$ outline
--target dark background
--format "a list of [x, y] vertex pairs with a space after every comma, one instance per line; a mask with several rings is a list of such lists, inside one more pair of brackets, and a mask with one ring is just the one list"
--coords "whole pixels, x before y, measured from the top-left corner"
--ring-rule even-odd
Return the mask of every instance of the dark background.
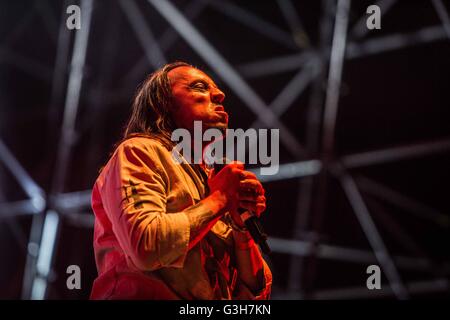
[[[297, 157], [280, 145], [280, 163], [289, 163], [307, 159], [340, 158], [345, 155], [420, 143], [427, 144], [450, 138], [450, 81], [450, 38], [444, 36], [424, 44], [417, 39], [397, 49], [345, 60], [341, 85], [334, 152], [325, 156], [317, 139], [309, 133], [322, 127], [311, 122], [311, 109], [322, 114], [327, 85], [328, 61], [321, 78], [311, 82], [280, 119], [308, 151], [304, 157]], [[65, 30], [70, 41], [66, 51], [58, 49], [67, 62], [55, 70], [60, 26], [66, 19], [65, 7], [78, 1], [0, 1], [0, 138], [31, 177], [46, 193], [51, 193], [68, 81], [75, 31]], [[75, 126], [77, 134], [68, 163], [67, 175], [60, 192], [88, 191], [94, 183], [99, 169], [106, 161], [114, 143], [120, 138], [136, 87], [155, 68], [146, 60], [143, 48], [118, 1], [94, 1], [91, 26], [78, 111]], [[437, 222], [433, 217], [419, 216], [384, 199], [363, 192], [363, 197], [388, 250], [392, 255], [425, 258], [433, 263], [430, 269], [418, 272], [398, 269], [404, 283], [444, 279], [444, 285], [419, 293], [411, 292], [411, 297], [446, 297], [448, 293], [449, 249], [449, 167], [450, 153], [447, 149], [423, 156], [349, 170], [353, 177], [369, 178], [441, 213], [444, 218]], [[256, 61], [319, 49], [321, 19], [326, 3], [330, 2], [333, 13], [335, 1], [291, 1], [303, 25], [302, 41], [295, 41], [292, 31], [277, 1], [210, 1], [191, 22], [200, 32], [238, 72], [268, 105], [303, 66], [293, 67], [279, 72], [254, 76], [245, 73], [245, 65]], [[371, 247], [337, 179], [326, 172], [320, 179], [294, 178], [265, 183], [269, 206], [262, 220], [269, 235], [277, 238], [309, 241], [312, 237], [320, 243], [371, 251]], [[87, 299], [96, 273], [92, 244], [92, 214], [88, 203], [84, 202], [75, 209], [61, 213], [61, 224], [47, 296], [51, 299]], [[365, 287], [367, 263], [344, 262], [337, 259], [317, 259], [305, 257], [301, 262], [299, 283], [292, 285], [291, 255], [276, 251], [268, 259], [274, 276], [273, 298], [321, 298], [320, 292], [344, 288]], [[398, 0], [382, 16], [382, 29], [370, 31], [363, 38], [354, 40], [351, 31], [372, 1], [353, 1], [350, 9], [348, 42], [359, 44], [394, 34], [407, 35], [431, 26], [443, 26], [431, 1], [414, 1]], [[32, 217], [27, 214], [1, 217], [0, 211], [0, 299], [20, 299]], [[208, 72], [227, 95], [225, 105], [231, 117], [230, 128], [248, 128], [257, 118], [202, 58], [179, 36], [164, 53], [167, 61], [184, 60]], [[230, 4], [292, 36], [292, 42], [282, 44], [217, 9], [221, 3]], [[0, 160], [0, 205], [28, 198], [16, 180]], [[158, 40], [171, 26], [147, 1], [134, 1], [146, 24]], [[82, 289], [71, 291], [66, 288], [66, 266], [78, 264], [82, 271]], [[298, 209], [299, 198], [308, 183], [312, 184], [312, 205], [306, 213]], [[297, 217], [309, 217], [301, 232], [293, 233]], [[377, 295], [354, 293], [354, 296], [336, 293], [333, 297], [363, 298]], [[179, 10], [185, 10], [193, 1], [171, 1]], [[400, 242], [398, 228], [391, 225], [400, 226], [410, 238]], [[325, 43], [323, 54], [327, 56], [331, 44], [330, 37]], [[388, 280], [383, 277], [383, 288], [389, 288]], [[325, 181], [326, 193], [319, 182]], [[450, 9], [448, 1], [444, 1], [448, 13]], [[384, 297], [394, 298], [388, 291]], [[314, 104], [313, 95], [320, 99]]]

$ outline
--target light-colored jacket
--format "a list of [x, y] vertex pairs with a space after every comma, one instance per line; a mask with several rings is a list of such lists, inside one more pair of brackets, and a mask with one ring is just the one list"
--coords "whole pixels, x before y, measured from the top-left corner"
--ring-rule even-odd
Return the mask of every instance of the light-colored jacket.
[[259, 292], [251, 292], [239, 279], [234, 254], [234, 246], [231, 228], [225, 219], [219, 220], [202, 240], [189, 251], [188, 248], [191, 226], [187, 215], [192, 210], [206, 210], [201, 206], [194, 205], [206, 196], [206, 182], [208, 171], [202, 171], [199, 165], [177, 164], [173, 159], [171, 153], [159, 140], [140, 136], [126, 140], [119, 145], [97, 179], [92, 191], [92, 208], [95, 215], [94, 246], [98, 277], [94, 282], [91, 294], [91, 299], [268, 299], [271, 291], [272, 276], [269, 268], [264, 260], [265, 287]]

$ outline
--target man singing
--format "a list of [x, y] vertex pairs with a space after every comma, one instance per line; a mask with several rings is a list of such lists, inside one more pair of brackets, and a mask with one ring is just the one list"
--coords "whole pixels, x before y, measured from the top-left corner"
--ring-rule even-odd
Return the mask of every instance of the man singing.
[[178, 163], [173, 160], [171, 134], [176, 128], [184, 128], [192, 132], [195, 121], [201, 121], [203, 131], [213, 127], [223, 131], [228, 127], [228, 116], [222, 105], [225, 95], [205, 73], [183, 62], [178, 62], [166, 65], [149, 76], [140, 87], [133, 102], [132, 113], [125, 129], [124, 136], [93, 186], [92, 205], [95, 216], [94, 247], [98, 276], [93, 285], [90, 299], [269, 299], [272, 281], [271, 271], [261, 255], [239, 215], [238, 208], [244, 208], [259, 216], [266, 209], [264, 189], [253, 173], [245, 171], [242, 163], [234, 162], [227, 165], [217, 173], [209, 169], [202, 163]]

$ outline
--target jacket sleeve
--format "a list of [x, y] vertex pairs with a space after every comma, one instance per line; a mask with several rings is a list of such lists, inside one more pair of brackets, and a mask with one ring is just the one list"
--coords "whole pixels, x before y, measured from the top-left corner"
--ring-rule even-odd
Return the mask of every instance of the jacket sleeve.
[[100, 188], [100, 192], [104, 208], [112, 226], [113, 231], [123, 251], [138, 269], [150, 271], [163, 267], [182, 267], [188, 251], [190, 232], [189, 220], [185, 212], [171, 213], [166, 213], [166, 192], [169, 180], [162, 167], [158, 153], [157, 146], [131, 142], [121, 144], [111, 159], [110, 165], [106, 169], [104, 183]]
[[272, 274], [270, 269], [268, 265], [263, 258], [264, 280], [264, 284], [261, 290], [254, 292], [247, 287], [242, 281], [238, 280], [234, 296], [234, 299], [241, 300], [269, 300], [270, 298], [272, 286]]

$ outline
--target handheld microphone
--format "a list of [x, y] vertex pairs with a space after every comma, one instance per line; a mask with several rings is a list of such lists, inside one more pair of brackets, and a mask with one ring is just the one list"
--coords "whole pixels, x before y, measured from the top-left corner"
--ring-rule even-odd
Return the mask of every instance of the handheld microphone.
[[[249, 214], [244, 214], [249, 210], [242, 208], [238, 208], [238, 211], [248, 230], [250, 234], [253, 239], [260, 247], [264, 254], [270, 254], [271, 250], [267, 242], [267, 234], [265, 233], [261, 223], [257, 216], [251, 213]], [[222, 164], [215, 162], [213, 167], [216, 175], [226, 164], [227, 160], [225, 157]]]

